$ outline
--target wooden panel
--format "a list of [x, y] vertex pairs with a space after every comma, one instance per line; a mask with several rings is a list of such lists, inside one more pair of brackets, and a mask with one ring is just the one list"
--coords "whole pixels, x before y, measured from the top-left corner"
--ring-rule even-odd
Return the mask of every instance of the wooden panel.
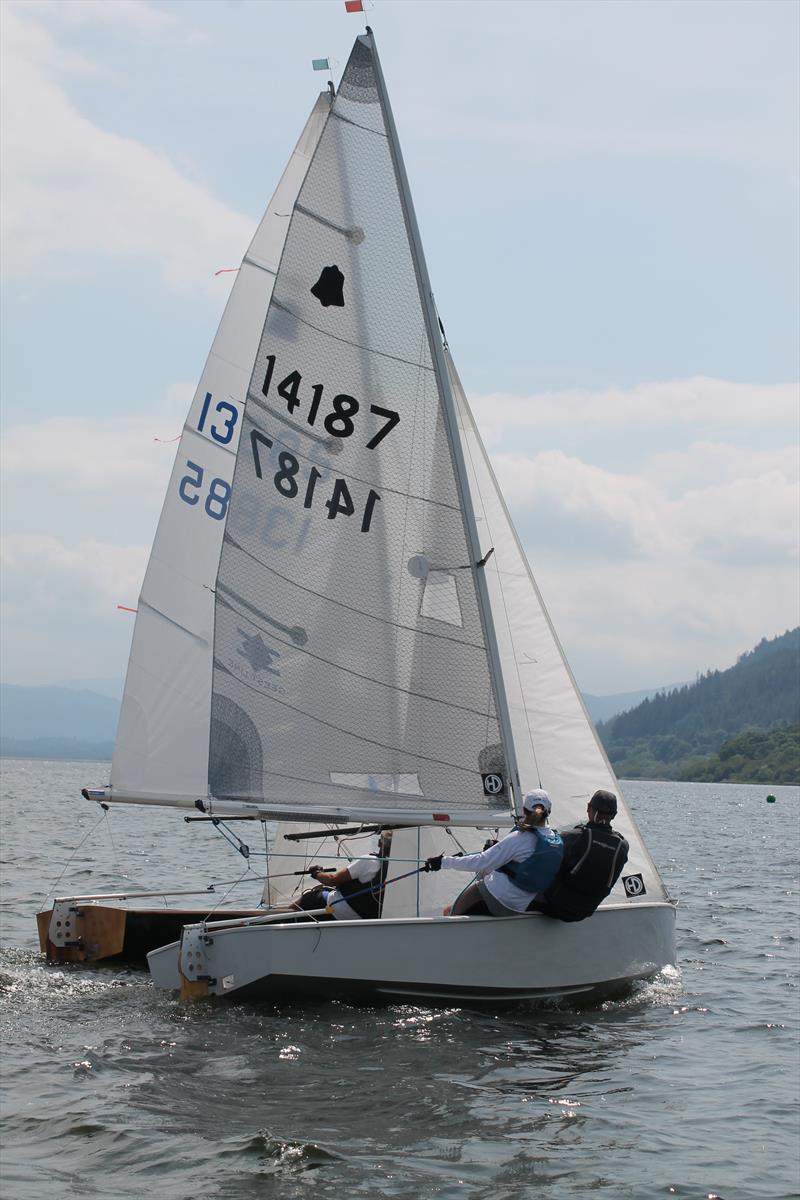
[[187, 1000], [203, 998], [209, 996], [209, 986], [207, 980], [191, 981], [181, 974], [180, 1000]]
[[125, 909], [105, 907], [97, 905], [79, 906], [80, 916], [79, 935], [86, 961], [92, 962], [119, 954], [123, 948], [127, 913]]
[[40, 950], [43, 953], [48, 954], [48, 938], [49, 926], [52, 914], [52, 908], [51, 910], [41, 911], [36, 914], [37, 926]]

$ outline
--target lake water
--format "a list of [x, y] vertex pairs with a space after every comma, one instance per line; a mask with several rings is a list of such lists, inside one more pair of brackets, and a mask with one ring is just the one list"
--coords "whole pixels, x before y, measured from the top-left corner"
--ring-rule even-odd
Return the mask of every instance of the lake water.
[[[240, 877], [245, 864], [208, 825], [187, 825], [172, 813], [120, 808], [106, 818], [78, 796], [78, 787], [107, 780], [107, 765], [2, 759], [2, 938], [0, 946], [3, 1064], [2, 1196], [11, 1200], [132, 1197], [296, 1200], [315, 1196], [455, 1200], [563, 1200], [573, 1197], [698, 1200], [787, 1200], [800, 1194], [798, 1132], [798, 788], [630, 782], [624, 789], [671, 893], [678, 899], [678, 967], [623, 1000], [587, 1007], [563, 1004], [488, 1012], [457, 1006], [226, 1003], [184, 1005], [151, 987], [146, 973], [129, 969], [46, 967], [38, 952], [33, 915], [62, 872], [59, 893], [152, 885], [193, 886]], [[251, 880], [241, 902], [253, 903], [259, 890]]]

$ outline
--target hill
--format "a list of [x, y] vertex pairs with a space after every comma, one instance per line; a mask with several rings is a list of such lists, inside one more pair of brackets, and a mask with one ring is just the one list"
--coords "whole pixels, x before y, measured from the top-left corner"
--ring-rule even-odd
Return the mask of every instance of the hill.
[[52, 738], [18, 739], [0, 737], [0, 757], [37, 758], [64, 760], [99, 761], [110, 761], [113, 753], [113, 742], [92, 742], [74, 738]]
[[[783, 731], [788, 741], [776, 740], [777, 755], [789, 754], [783, 766], [794, 778], [770, 779], [771, 783], [800, 781], [799, 765], [788, 767], [792, 735], [790, 727], [800, 723], [800, 627], [771, 640], [763, 639], [753, 650], [741, 656], [732, 668], [701, 675], [695, 683], [656, 696], [598, 726], [598, 731], [617, 773], [628, 778], [735, 778], [739, 781], [760, 780], [757, 746], [767, 753], [768, 743], [747, 742], [748, 755], [723, 750], [735, 735], [751, 731]], [[734, 769], [734, 776], [696, 773], [722, 770], [719, 762], [741, 757]]]
[[650, 699], [660, 693], [666, 694], [686, 685], [682, 683], [677, 683], [655, 688], [599, 696], [583, 692], [582, 697], [593, 722], [608, 721], [616, 715], [631, 709], [646, 699]]
[[119, 700], [84, 688], [77, 690], [64, 686], [30, 687], [0, 683], [0, 757], [10, 757], [104, 760], [111, 758], [119, 710]]
[[119, 707], [119, 701], [86, 689], [76, 690], [65, 687], [31, 687], [0, 683], [0, 733], [3, 738], [24, 741], [41, 738], [77, 739], [92, 742], [109, 742], [115, 739]]
[[746, 731], [725, 741], [717, 753], [704, 759], [698, 758], [690, 759], [685, 762], [676, 778], [689, 781], [761, 782], [775, 785], [800, 783], [800, 725], [782, 727], [771, 731]]

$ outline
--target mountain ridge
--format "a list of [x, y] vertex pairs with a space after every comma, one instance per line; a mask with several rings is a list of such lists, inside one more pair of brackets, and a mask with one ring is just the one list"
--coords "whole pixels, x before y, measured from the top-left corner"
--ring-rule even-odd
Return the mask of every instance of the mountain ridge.
[[[706, 672], [693, 683], [642, 701], [639, 705], [596, 726], [616, 773], [627, 778], [722, 778], [720, 763], [736, 760], [736, 780], [744, 782], [760, 769], [759, 754], [765, 752], [780, 766], [781, 782], [800, 781], [800, 740], [792, 737], [792, 729], [800, 723], [800, 627], [771, 639], [764, 638], [753, 649], [741, 655], [731, 668]], [[769, 739], [747, 738], [730, 744], [746, 733], [781, 733], [786, 735]]]
[[[661, 688], [599, 696], [583, 693], [585, 703], [617, 774], [625, 778], [713, 779], [760, 780], [766, 764], [781, 777], [771, 777], [774, 783], [800, 781], [800, 738], [793, 738], [792, 727], [800, 721], [800, 627], [773, 638], [764, 638], [730, 668], [705, 672], [692, 683], [667, 685]], [[0, 683], [0, 756], [108, 759], [113, 750], [120, 705], [112, 681], [89, 681], [105, 687], [102, 694], [81, 683], [37, 686]], [[765, 738], [743, 736], [753, 732], [776, 735]], [[621, 706], [633, 700], [638, 702], [627, 708]]]

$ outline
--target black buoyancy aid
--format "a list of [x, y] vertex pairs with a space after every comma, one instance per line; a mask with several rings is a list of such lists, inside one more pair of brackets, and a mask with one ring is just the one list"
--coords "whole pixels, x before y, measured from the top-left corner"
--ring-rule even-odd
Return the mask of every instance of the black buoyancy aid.
[[[380, 862], [380, 868], [377, 874], [369, 881], [350, 880], [338, 885], [337, 889], [350, 907], [363, 919], [376, 919], [380, 917], [384, 892], [383, 891], [388, 869], [388, 858], [383, 858]], [[378, 854], [370, 857], [379, 858]]]
[[516, 887], [533, 895], [543, 891], [550, 885], [557, 874], [562, 862], [564, 847], [560, 835], [554, 830], [536, 830], [536, 846], [532, 854], [524, 860], [511, 861], [498, 868], [498, 871], [506, 875]]
[[567, 835], [566, 851], [561, 869], [555, 880], [545, 893], [547, 911], [563, 920], [570, 921], [581, 920], [591, 915], [611, 891], [627, 859], [629, 846], [626, 839], [607, 824], [590, 822], [578, 827], [578, 838], [572, 839]]

